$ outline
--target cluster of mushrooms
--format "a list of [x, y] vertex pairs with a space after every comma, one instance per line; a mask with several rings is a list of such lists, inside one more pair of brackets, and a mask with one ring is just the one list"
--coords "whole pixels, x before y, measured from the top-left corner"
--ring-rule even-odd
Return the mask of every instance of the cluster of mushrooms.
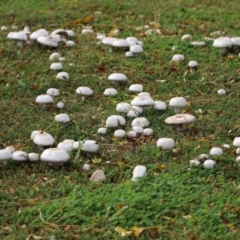
[[[166, 103], [160, 100], [153, 100], [151, 93], [144, 92], [142, 84], [136, 84], [129, 85], [129, 90], [136, 95], [131, 102], [121, 102], [116, 105], [116, 114], [109, 116], [105, 122], [105, 126], [99, 127], [98, 134], [105, 135], [112, 131], [115, 138], [136, 138], [140, 136], [149, 136], [153, 135], [153, 129], [149, 127], [149, 122], [147, 118], [140, 116], [147, 109], [152, 108], [156, 111], [165, 111], [167, 107]], [[100, 150], [100, 146], [96, 140], [89, 140], [77, 141], [70, 138], [56, 144], [55, 140], [51, 134], [41, 130], [34, 130], [31, 134], [31, 138], [34, 144], [44, 149], [40, 155], [37, 153], [29, 153], [19, 150], [15, 150], [14, 147], [10, 146], [0, 150], [0, 159], [5, 165], [9, 159], [20, 162], [25, 161], [36, 161], [40, 160], [47, 163], [52, 167], [57, 168], [70, 160], [69, 152], [74, 151], [80, 151], [92, 154]], [[47, 47], [57, 48], [60, 41], [70, 47], [75, 45], [74, 41], [68, 39], [76, 35], [73, 30], [58, 29], [49, 34], [47, 30], [43, 29], [39, 29], [31, 33], [28, 25], [21, 31], [10, 32], [6, 38], [15, 40], [19, 47], [32, 44], [35, 41]], [[134, 57], [143, 52], [143, 42], [132, 36], [125, 39], [117, 38], [119, 31], [115, 31], [114, 36], [107, 36], [101, 33], [96, 33], [97, 43], [109, 46], [111, 51], [118, 49], [126, 51], [126, 57]], [[174, 108], [175, 114], [165, 119], [165, 123], [176, 126], [176, 130], [182, 132], [187, 131], [187, 125], [195, 121], [196, 117], [190, 114], [181, 113], [181, 109], [187, 105], [186, 98], [177, 96], [170, 99], [168, 106]], [[48, 60], [53, 61], [49, 68], [58, 71], [56, 78], [67, 82], [70, 78], [67, 72], [62, 71], [64, 58], [57, 52], [53, 52]], [[128, 77], [122, 73], [113, 73], [109, 75], [108, 80], [114, 83], [115, 88], [106, 88], [103, 94], [105, 96], [114, 96], [118, 94], [117, 86], [128, 81]], [[213, 46], [221, 49], [221, 54], [224, 55], [229, 47], [240, 45], [240, 41], [236, 38], [220, 37], [214, 40]], [[54, 103], [54, 97], [60, 95], [60, 91], [55, 88], [49, 88], [47, 92], [36, 97], [36, 103], [41, 104], [45, 109], [50, 104]], [[190, 167], [197, 166], [204, 160], [203, 165], [210, 170], [214, 165], [216, 161], [211, 160], [208, 154], [203, 154], [197, 159], [190, 160]], [[156, 145], [164, 151], [169, 151], [173, 149], [175, 145], [175, 141], [170, 138], [159, 138]], [[138, 164], [133, 171], [132, 181], [137, 181], [138, 178], [146, 175], [146, 167]], [[87, 86], [80, 86], [74, 91], [85, 98], [94, 94], [92, 89]], [[100, 168], [92, 174], [90, 181], [101, 181], [106, 179], [105, 173]], [[70, 122], [70, 116], [66, 113], [60, 113], [55, 116], [55, 121], [60, 124], [64, 124]], [[182, 37], [182, 41], [188, 41], [194, 46], [204, 46], [206, 42], [196, 41], [192, 41], [192, 36], [187, 34]], [[183, 54], [174, 54], [171, 61], [179, 63], [185, 59]], [[198, 62], [192, 59], [187, 66], [192, 70], [197, 70]], [[219, 155], [223, 153], [222, 148], [215, 148], [210, 150], [210, 155]], [[84, 27], [81, 34], [93, 34], [94, 32], [91, 27]], [[240, 153], [240, 138], [235, 138], [233, 145], [239, 147], [236, 151]], [[131, 122], [131, 129], [128, 131], [124, 131], [126, 123], [129, 119], [133, 119]], [[64, 109], [64, 103], [59, 101], [56, 105], [58, 109]], [[90, 165], [85, 163], [82, 168], [89, 171]], [[220, 95], [226, 94], [225, 90], [221, 89], [217, 92]], [[153, 30], [149, 27], [145, 34], [152, 34]], [[156, 30], [157, 35], [161, 35], [161, 30]], [[231, 146], [225, 144], [225, 149]], [[173, 51], [178, 47], [173, 46]], [[240, 162], [239, 156], [236, 161]], [[56, 147], [51, 146], [56, 145]]]

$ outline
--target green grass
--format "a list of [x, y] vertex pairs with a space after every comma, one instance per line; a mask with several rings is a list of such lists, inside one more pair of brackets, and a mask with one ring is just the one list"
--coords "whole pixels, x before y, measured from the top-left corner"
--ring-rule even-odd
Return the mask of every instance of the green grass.
[[[87, 157], [76, 152], [71, 153], [71, 160], [58, 171], [52, 169], [42, 162], [18, 164], [11, 161], [5, 166], [0, 164], [0, 239], [78, 239], [120, 239], [125, 233], [129, 239], [240, 239], [240, 200], [238, 187], [240, 183], [239, 165], [235, 162], [236, 154], [233, 146], [220, 157], [212, 157], [217, 163], [214, 169], [208, 170], [202, 166], [189, 170], [189, 160], [195, 158], [202, 153], [208, 153], [213, 146], [221, 146], [225, 143], [232, 144], [233, 139], [240, 135], [239, 126], [239, 91], [240, 69], [237, 54], [230, 54], [225, 58], [220, 57], [218, 50], [212, 47], [212, 42], [206, 42], [206, 47], [194, 47], [180, 40], [183, 34], [191, 34], [194, 40], [202, 40], [212, 32], [219, 30], [226, 31], [228, 36], [239, 36], [240, 23], [236, 23], [239, 9], [238, 0], [229, 2], [227, 8], [224, 1], [171, 1], [160, 3], [156, 1], [116, 1], [105, 0], [93, 2], [88, 0], [60, 1], [23, 1], [0, 3], [1, 24], [8, 26], [8, 32], [0, 31], [1, 76], [0, 81], [0, 150], [12, 144], [18, 150], [41, 153], [42, 149], [35, 146], [30, 138], [31, 131], [38, 129], [45, 130], [53, 135], [57, 143], [67, 138], [76, 140], [93, 139], [100, 143], [100, 151], [94, 156]], [[127, 90], [132, 83], [142, 83], [145, 91], [150, 92], [154, 100], [164, 100], [167, 104], [172, 96], [184, 96], [189, 104], [183, 111], [197, 116], [197, 121], [191, 124], [186, 132], [181, 133], [164, 123], [165, 118], [174, 114], [174, 110], [170, 108], [161, 113], [151, 110], [143, 112], [155, 134], [151, 137], [143, 137], [133, 140], [117, 140], [110, 134], [101, 138], [97, 133], [97, 128], [104, 126], [108, 115], [116, 114], [115, 107], [121, 101], [130, 102], [134, 95]], [[54, 50], [46, 49], [35, 44], [29, 47], [20, 49], [6, 37], [12, 25], [18, 26], [20, 31], [24, 26], [27, 19], [31, 23], [32, 32], [39, 28], [45, 28], [51, 32], [57, 28], [73, 29], [76, 35], [74, 39], [76, 45], [73, 49], [62, 45], [57, 49], [66, 59], [63, 66], [70, 76], [69, 82], [55, 80], [56, 72], [49, 70], [50, 63], [49, 56]], [[123, 28], [119, 37], [135, 36], [144, 42], [144, 53], [135, 58], [127, 59], [124, 52], [118, 51], [111, 53], [107, 47], [96, 44], [95, 35], [80, 35], [83, 24], [93, 25], [94, 31], [108, 33], [116, 26]], [[45, 92], [50, 86], [60, 89], [60, 95], [55, 101], [62, 100], [65, 104], [64, 110], [57, 110], [53, 104], [44, 110], [35, 103], [36, 96]], [[109, 87], [115, 87], [107, 78], [112, 72], [122, 72], [128, 76], [127, 84], [116, 86], [119, 94], [115, 97], [103, 97], [103, 91]], [[176, 142], [176, 151], [172, 153], [164, 153], [155, 146], [159, 137], [172, 137]], [[131, 182], [132, 171], [135, 166], [141, 164], [147, 166], [147, 176], [137, 182]], [[106, 182], [92, 185], [88, 179], [96, 169], [103, 169], [107, 178]], [[155, 35], [146, 36], [144, 26], [152, 21], [163, 31], [164, 36]], [[93, 96], [85, 99], [76, 95], [75, 91], [78, 86], [89, 86], [94, 92]], [[72, 121], [63, 127], [54, 121], [54, 116], [61, 112], [69, 113]], [[170, 60], [174, 53], [183, 53], [186, 59], [177, 66], [171, 65]], [[199, 61], [199, 69], [195, 72], [186, 74], [187, 64], [191, 60]], [[91, 163], [91, 169], [88, 173], [82, 170], [83, 163]], [[216, 95], [219, 88], [224, 88], [228, 93], [222, 96]], [[131, 119], [127, 119], [126, 130], [131, 129]], [[174, 45], [179, 46], [175, 52], [171, 51]], [[93, 13], [97, 11], [102, 11], [101, 16]]]

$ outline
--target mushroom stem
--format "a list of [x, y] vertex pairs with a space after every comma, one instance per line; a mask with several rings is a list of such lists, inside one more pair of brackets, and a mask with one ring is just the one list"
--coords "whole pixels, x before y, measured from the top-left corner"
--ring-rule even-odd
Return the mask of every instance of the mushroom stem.
[[23, 47], [23, 41], [17, 41], [17, 46], [21, 48]]
[[185, 124], [178, 124], [177, 127], [177, 131], [185, 131], [187, 128]]
[[227, 48], [221, 48], [220, 50], [220, 54], [222, 57], [227, 55], [229, 51], [229, 49]]
[[177, 115], [178, 114], [180, 113], [180, 109], [182, 108], [175, 108], [174, 111]]

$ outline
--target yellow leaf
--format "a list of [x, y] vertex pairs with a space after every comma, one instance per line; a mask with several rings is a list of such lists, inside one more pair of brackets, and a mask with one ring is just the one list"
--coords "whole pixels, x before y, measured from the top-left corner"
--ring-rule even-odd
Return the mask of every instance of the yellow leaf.
[[139, 228], [135, 226], [130, 229], [132, 230], [135, 237], [139, 237], [142, 232], [145, 228]]
[[115, 227], [115, 231], [117, 232], [123, 237], [127, 236], [132, 234], [132, 231], [128, 231], [120, 227]]
[[101, 163], [102, 160], [99, 158], [94, 157], [92, 160], [92, 162], [96, 164], [97, 163]]

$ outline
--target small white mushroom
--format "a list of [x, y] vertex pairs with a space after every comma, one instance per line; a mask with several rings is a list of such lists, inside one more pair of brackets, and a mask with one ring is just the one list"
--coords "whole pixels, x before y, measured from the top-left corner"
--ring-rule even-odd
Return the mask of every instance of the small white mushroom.
[[82, 96], [83, 96], [87, 97], [92, 95], [93, 93], [92, 89], [88, 87], [82, 86], [81, 86], [76, 89], [76, 93]]
[[106, 127], [109, 128], [115, 128], [126, 124], [126, 120], [120, 115], [112, 115], [108, 117], [106, 121]]
[[91, 175], [90, 180], [91, 182], [95, 182], [104, 181], [106, 180], [106, 178], [105, 174], [103, 170], [97, 170]]
[[116, 96], [118, 92], [117, 91], [115, 88], [107, 88], [106, 90], [105, 88], [104, 95], [105, 96]]
[[217, 147], [212, 147], [210, 151], [210, 155], [215, 155], [219, 156], [223, 154], [223, 150], [221, 148]]
[[138, 179], [143, 177], [146, 176], [146, 169], [147, 169], [146, 167], [141, 165], [137, 165], [137, 167], [136, 165], [132, 173], [132, 181], [136, 181], [134, 182], [138, 181]]
[[108, 80], [109, 80], [115, 83], [119, 83], [127, 81], [127, 78], [125, 74], [121, 73], [113, 73], [109, 75]]
[[205, 160], [203, 164], [206, 169], [212, 169], [214, 167], [215, 163], [216, 162], [211, 159], [206, 159], [208, 160]]
[[196, 167], [200, 165], [200, 161], [196, 159], [192, 159], [194, 160], [190, 160], [190, 167]]
[[167, 151], [173, 149], [175, 145], [175, 141], [171, 138], [162, 138], [158, 139], [157, 143], [157, 147], [162, 148], [160, 149], [165, 150]]
[[180, 109], [186, 106], [187, 104], [187, 102], [185, 98], [183, 97], [174, 97], [170, 99], [169, 106], [174, 107], [174, 110], [176, 114], [180, 112]]
[[70, 122], [70, 116], [69, 115], [65, 113], [62, 113], [55, 116], [55, 121], [59, 123], [66, 123]]

